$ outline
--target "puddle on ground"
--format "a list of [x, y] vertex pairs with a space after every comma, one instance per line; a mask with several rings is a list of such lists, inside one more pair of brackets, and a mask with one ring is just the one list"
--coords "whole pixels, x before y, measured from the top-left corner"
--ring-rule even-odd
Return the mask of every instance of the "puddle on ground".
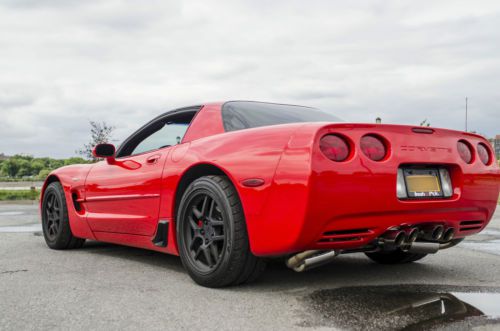
[[327, 290], [318, 290], [304, 299], [307, 307], [301, 326], [318, 327], [336, 327], [349, 330], [444, 330], [468, 330], [477, 326], [490, 325], [500, 326], [500, 288], [437, 286], [401, 285], [397, 286], [349, 287]]
[[15, 226], [10, 226], [0, 227], [0, 233], [15, 233], [38, 232], [42, 231], [42, 227], [41, 224], [29, 224], [31, 225]]

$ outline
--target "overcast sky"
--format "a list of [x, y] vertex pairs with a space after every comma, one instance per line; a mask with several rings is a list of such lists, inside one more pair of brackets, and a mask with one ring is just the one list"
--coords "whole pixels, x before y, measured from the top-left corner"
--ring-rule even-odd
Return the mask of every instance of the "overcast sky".
[[249, 1], [84, 0], [0, 0], [0, 153], [23, 153], [38, 156], [69, 157], [89, 139], [89, 120], [104, 121], [117, 127], [114, 137], [118, 142], [151, 118], [169, 109], [211, 101], [242, 99], [300, 104], [318, 107], [334, 113], [346, 121], [371, 122], [379, 116], [387, 123], [418, 124], [427, 118], [433, 126], [464, 130], [465, 95], [469, 97], [469, 128], [489, 136], [500, 133], [500, 1], [331, 1], [263, 1]]

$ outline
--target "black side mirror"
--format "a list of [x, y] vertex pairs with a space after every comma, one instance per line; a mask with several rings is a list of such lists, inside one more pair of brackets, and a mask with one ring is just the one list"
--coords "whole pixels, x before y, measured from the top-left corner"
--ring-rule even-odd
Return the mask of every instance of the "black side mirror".
[[109, 162], [114, 160], [116, 150], [114, 145], [112, 144], [102, 143], [104, 144], [99, 144], [95, 146], [92, 152], [93, 156], [99, 158], [106, 158]]

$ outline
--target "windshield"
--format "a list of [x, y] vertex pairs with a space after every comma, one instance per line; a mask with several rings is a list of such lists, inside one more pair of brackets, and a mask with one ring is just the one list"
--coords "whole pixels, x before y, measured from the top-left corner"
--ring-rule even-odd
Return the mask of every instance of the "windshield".
[[291, 123], [310, 122], [341, 122], [341, 120], [335, 116], [314, 108], [301, 106], [245, 101], [232, 101], [224, 104], [222, 108], [222, 118], [225, 131], [233, 131], [251, 128]]

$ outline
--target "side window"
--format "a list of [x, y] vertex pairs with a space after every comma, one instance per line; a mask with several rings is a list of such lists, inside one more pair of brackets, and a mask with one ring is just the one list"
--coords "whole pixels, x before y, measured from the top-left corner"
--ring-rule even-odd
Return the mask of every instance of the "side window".
[[135, 155], [154, 150], [166, 147], [175, 145], [180, 143], [189, 125], [188, 123], [173, 123], [169, 122], [159, 129], [148, 136], [144, 139], [136, 146], [131, 154]]

